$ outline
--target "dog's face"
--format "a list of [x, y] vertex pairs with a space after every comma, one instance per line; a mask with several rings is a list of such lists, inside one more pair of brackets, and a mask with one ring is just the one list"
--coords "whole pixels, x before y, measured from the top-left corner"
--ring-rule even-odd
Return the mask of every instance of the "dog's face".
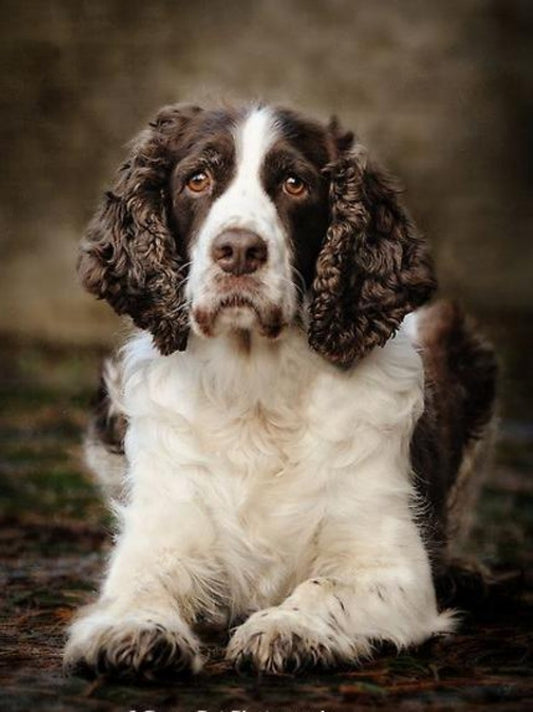
[[192, 329], [210, 337], [232, 329], [256, 330], [268, 338], [277, 337], [283, 327], [293, 322], [298, 313], [302, 296], [311, 287], [316, 259], [328, 225], [328, 181], [322, 171], [332, 158], [333, 148], [324, 129], [284, 112], [260, 108], [238, 114], [204, 112], [188, 127], [171, 177], [172, 219], [190, 264], [185, 292], [190, 311]]
[[119, 313], [129, 313], [137, 325], [150, 331], [163, 354], [185, 348], [189, 329], [211, 339], [230, 331], [259, 333], [265, 338], [277, 338], [286, 326], [295, 322], [307, 329], [310, 345], [334, 363], [348, 365], [374, 346], [385, 342], [409, 310], [426, 301], [434, 286], [427, 250], [398, 202], [396, 192], [379, 172], [369, 167], [361, 149], [352, 149], [353, 134], [340, 131], [334, 120], [327, 127], [286, 110], [265, 107], [207, 111], [194, 107], [173, 106], [161, 111], [149, 130], [140, 135], [117, 183], [90, 226], [80, 260], [80, 273], [88, 290], [108, 300]]

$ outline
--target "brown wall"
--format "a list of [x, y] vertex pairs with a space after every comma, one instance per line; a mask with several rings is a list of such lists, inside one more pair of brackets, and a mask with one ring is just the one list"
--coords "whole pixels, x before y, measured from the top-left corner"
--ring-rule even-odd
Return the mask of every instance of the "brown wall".
[[420, 226], [432, 241], [444, 291], [461, 297], [474, 308], [531, 308], [533, 255], [528, 200], [533, 175], [526, 169], [533, 152], [533, 130], [529, 128], [531, 5], [527, 0], [285, 0], [126, 1], [122, 0], [9, 0], [1, 3], [3, 23], [0, 51], [3, 82], [1, 201], [0, 329], [79, 342], [108, 338], [117, 325], [109, 310], [83, 294], [76, 281], [74, 267], [77, 241], [96, 201], [124, 154], [124, 145], [159, 105], [180, 100], [204, 102], [261, 98], [301, 107], [321, 118], [336, 112], [401, 179], [408, 190], [407, 201]]

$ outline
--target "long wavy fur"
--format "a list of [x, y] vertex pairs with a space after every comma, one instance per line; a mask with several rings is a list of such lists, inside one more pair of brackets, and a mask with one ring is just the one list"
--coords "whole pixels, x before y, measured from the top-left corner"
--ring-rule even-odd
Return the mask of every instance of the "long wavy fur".
[[129, 314], [137, 326], [150, 331], [161, 353], [166, 354], [186, 348], [188, 328], [188, 316], [184, 307], [183, 286], [186, 274], [185, 256], [179, 254], [176, 237], [169, 228], [166, 209], [168, 176], [173, 164], [173, 148], [188, 120], [201, 110], [197, 107], [176, 105], [162, 109], [150, 126], [137, 140], [129, 159], [122, 167], [116, 184], [112, 191], [107, 192], [103, 203], [90, 224], [81, 247], [78, 269], [83, 284], [89, 292], [109, 302], [118, 314]]
[[436, 287], [431, 260], [424, 241], [418, 236], [411, 220], [398, 200], [398, 190], [387, 175], [369, 164], [363, 150], [356, 150], [342, 157], [327, 169], [330, 176], [331, 221], [322, 250], [318, 258], [310, 311], [309, 344], [330, 361], [342, 366], [350, 365], [376, 346], [382, 346], [396, 330], [407, 313], [427, 301]]

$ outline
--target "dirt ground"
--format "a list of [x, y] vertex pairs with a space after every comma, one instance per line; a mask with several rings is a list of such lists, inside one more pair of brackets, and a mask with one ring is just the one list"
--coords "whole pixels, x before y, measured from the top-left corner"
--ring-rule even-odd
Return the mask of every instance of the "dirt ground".
[[495, 463], [484, 490], [471, 548], [492, 571], [490, 583], [459, 586], [459, 604], [465, 609], [463, 626], [457, 636], [428, 643], [420, 649], [397, 655], [386, 651], [361, 668], [323, 674], [269, 678], [241, 677], [226, 666], [216, 642], [209, 646], [210, 661], [199, 678], [162, 685], [126, 686], [100, 679], [90, 682], [61, 675], [61, 653], [65, 628], [75, 608], [93, 597], [110, 542], [112, 522], [81, 462], [80, 443], [101, 356], [97, 349], [52, 348], [46, 345], [3, 339], [0, 343], [0, 560], [3, 604], [0, 625], [0, 709], [4, 712], [99, 710], [112, 712], [154, 710], [242, 710], [253, 711], [385, 709], [418, 710], [482, 709], [513, 710], [533, 709], [533, 684], [531, 676], [531, 631], [533, 594], [531, 575], [533, 507], [533, 480], [529, 474], [533, 463], [533, 422], [528, 411], [532, 386], [519, 375], [528, 372], [520, 319], [493, 319], [492, 327], [504, 361], [502, 420]]

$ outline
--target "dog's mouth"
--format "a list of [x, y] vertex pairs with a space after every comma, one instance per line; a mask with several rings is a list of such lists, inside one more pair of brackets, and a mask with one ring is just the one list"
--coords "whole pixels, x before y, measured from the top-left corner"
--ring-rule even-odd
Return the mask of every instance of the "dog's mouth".
[[212, 337], [224, 332], [233, 331], [256, 331], [267, 338], [274, 339], [280, 334], [284, 326], [282, 310], [279, 306], [263, 304], [259, 299], [247, 294], [239, 293], [230, 293], [222, 296], [207, 307], [201, 307], [193, 308], [192, 313], [193, 323], [204, 336]]

